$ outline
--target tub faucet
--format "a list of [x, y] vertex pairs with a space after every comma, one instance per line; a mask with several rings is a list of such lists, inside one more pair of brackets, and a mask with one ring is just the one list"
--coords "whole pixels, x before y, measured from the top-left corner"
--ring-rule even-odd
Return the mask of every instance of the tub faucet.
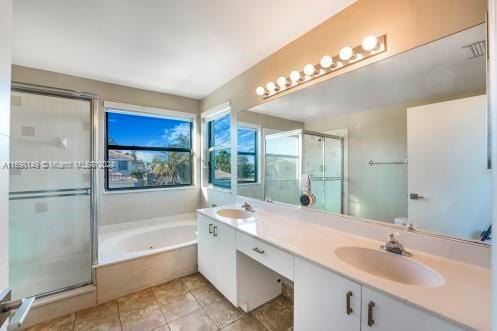
[[405, 256], [409, 257], [413, 255], [412, 254], [406, 251], [404, 247], [399, 241], [397, 238], [399, 234], [398, 233], [390, 232], [388, 235], [388, 239], [385, 243], [385, 244], [381, 246], [381, 248], [388, 252]]
[[241, 206], [245, 211], [254, 212], [255, 212], [255, 211], [251, 205], [246, 201], [244, 201], [244, 202]]

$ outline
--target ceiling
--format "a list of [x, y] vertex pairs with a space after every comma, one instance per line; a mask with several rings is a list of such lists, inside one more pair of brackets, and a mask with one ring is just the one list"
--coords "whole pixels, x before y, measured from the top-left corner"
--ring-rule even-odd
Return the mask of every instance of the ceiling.
[[486, 85], [485, 66], [485, 56], [469, 59], [471, 55], [463, 46], [485, 39], [485, 25], [480, 25], [447, 37], [385, 60], [364, 67], [309, 87], [267, 103], [255, 107], [252, 111], [301, 122], [309, 122], [323, 117], [389, 107], [421, 101], [470, 93], [484, 90]]
[[145, 89], [197, 98], [202, 98], [274, 52], [351, 4], [356, 0], [250, 0], [87, 0], [16, 0], [14, 4], [13, 45], [13, 64], [26, 66]]

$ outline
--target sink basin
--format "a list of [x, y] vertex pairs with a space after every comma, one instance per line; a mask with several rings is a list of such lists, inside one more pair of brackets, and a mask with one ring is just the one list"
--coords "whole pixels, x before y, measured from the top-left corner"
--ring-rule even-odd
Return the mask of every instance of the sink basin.
[[216, 214], [222, 217], [224, 217], [232, 219], [247, 219], [253, 217], [253, 213], [240, 209], [221, 209], [216, 212]]
[[421, 263], [406, 257], [385, 251], [359, 247], [342, 247], [335, 250], [335, 253], [339, 259], [348, 264], [367, 273], [392, 281], [408, 285], [432, 288], [442, 286], [446, 280], [437, 272]]

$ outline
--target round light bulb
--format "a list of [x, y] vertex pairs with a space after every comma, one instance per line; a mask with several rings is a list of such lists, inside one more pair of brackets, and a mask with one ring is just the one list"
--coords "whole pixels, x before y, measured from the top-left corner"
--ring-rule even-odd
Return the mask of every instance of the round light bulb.
[[290, 78], [292, 82], [296, 82], [300, 81], [301, 77], [301, 75], [299, 71], [295, 70], [290, 73]]
[[366, 51], [371, 51], [373, 50], [377, 47], [378, 41], [376, 37], [377, 36], [371, 35], [366, 37], [365, 37], [362, 42], [362, 48]]
[[321, 58], [320, 64], [323, 69], [326, 69], [332, 66], [333, 64], [333, 60], [331, 56], [327, 55], [326, 55]]
[[288, 86], [288, 82], [287, 78], [282, 76], [277, 79], [277, 83], [280, 88], [286, 88], [284, 87]]
[[267, 90], [271, 92], [274, 92], [276, 89], [276, 85], [272, 82], [268, 82], [266, 86]]
[[346, 61], [352, 58], [353, 54], [353, 52], [352, 48], [347, 46], [348, 47], [344, 47], [340, 50], [339, 55], [340, 59]]
[[311, 76], [315, 73], [315, 69], [314, 65], [310, 64], [307, 64], [304, 68], [304, 74], [307, 76]]
[[260, 96], [264, 95], [266, 93], [266, 89], [265, 91], [264, 87], [260, 86], [256, 88], [256, 94]]

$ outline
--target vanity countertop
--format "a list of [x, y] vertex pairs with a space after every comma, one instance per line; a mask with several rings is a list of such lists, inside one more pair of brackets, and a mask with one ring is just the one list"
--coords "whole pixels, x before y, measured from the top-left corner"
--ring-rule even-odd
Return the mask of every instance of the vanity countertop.
[[[218, 216], [215, 212], [221, 208], [212, 208], [198, 209], [199, 213], [229, 225], [240, 231], [296, 255], [303, 257], [333, 271], [355, 282], [390, 295], [402, 301], [453, 323], [479, 330], [491, 330], [491, 275], [489, 269], [459, 262], [412, 250], [406, 247], [414, 255], [409, 259], [414, 259], [435, 270], [444, 277], [445, 282], [441, 287], [429, 288], [406, 285], [374, 276], [353, 267], [340, 260], [334, 252], [338, 247], [353, 246], [377, 249], [384, 243], [378, 241], [335, 230], [331, 228], [305, 222], [258, 209], [250, 220], [235, 220]], [[234, 205], [223, 208], [241, 208]]]

